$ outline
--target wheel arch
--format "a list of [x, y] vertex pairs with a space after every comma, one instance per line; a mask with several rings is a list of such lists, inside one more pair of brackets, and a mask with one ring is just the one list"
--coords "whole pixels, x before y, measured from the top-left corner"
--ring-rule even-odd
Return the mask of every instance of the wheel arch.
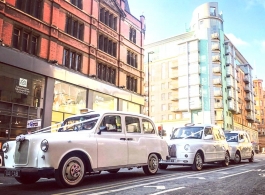
[[202, 149], [198, 149], [195, 154], [196, 156], [196, 153], [200, 153], [202, 157], [203, 162], [204, 164], [205, 158], [204, 153]]

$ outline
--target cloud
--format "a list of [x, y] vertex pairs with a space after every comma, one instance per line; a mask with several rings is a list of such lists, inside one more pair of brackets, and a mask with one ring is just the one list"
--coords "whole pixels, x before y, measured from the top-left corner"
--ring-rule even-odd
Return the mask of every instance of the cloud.
[[265, 9], [265, 1], [263, 0], [245, 0], [247, 7], [247, 9], [251, 8], [253, 6], [257, 6], [262, 5]]
[[236, 37], [234, 34], [230, 33], [226, 34], [226, 35], [229, 39], [236, 47], [243, 46], [248, 46], [249, 44], [241, 39]]

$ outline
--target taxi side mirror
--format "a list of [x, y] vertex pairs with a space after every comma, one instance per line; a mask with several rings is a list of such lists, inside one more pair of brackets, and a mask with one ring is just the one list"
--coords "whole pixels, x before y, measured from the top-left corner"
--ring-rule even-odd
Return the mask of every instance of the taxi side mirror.
[[241, 139], [237, 142], [241, 143], [245, 141], [244, 139]]
[[207, 135], [203, 138], [206, 140], [210, 140], [213, 139], [213, 135]]

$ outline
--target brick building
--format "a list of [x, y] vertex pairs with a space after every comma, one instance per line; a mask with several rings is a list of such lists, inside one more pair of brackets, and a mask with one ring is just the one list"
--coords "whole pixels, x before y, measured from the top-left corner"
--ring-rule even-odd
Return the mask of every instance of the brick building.
[[141, 113], [144, 104], [143, 91], [143, 45], [145, 29], [144, 15], [137, 19], [130, 12], [128, 0], [31, 0], [27, 1], [21, 0], [0, 0], [0, 135], [0, 146], [5, 140], [13, 139], [18, 135], [34, 129], [57, 124], [68, 116], [79, 113], [79, 109], [85, 107], [96, 110], [117, 110]]

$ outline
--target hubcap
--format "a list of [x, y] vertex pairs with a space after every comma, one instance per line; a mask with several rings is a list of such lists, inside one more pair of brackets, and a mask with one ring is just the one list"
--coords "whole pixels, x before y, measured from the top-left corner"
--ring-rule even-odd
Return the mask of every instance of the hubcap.
[[155, 157], [152, 157], [149, 162], [149, 166], [150, 170], [156, 170], [158, 165], [158, 163]]
[[202, 166], [202, 159], [200, 155], [197, 155], [196, 158], [196, 166], [199, 168], [203, 167]]
[[76, 184], [81, 181], [84, 173], [84, 168], [81, 159], [77, 158], [71, 158], [73, 159], [69, 159], [65, 164], [63, 171], [64, 176], [64, 180], [69, 184]]
[[240, 156], [237, 154], [235, 154], [235, 161], [237, 164], [240, 160]]

